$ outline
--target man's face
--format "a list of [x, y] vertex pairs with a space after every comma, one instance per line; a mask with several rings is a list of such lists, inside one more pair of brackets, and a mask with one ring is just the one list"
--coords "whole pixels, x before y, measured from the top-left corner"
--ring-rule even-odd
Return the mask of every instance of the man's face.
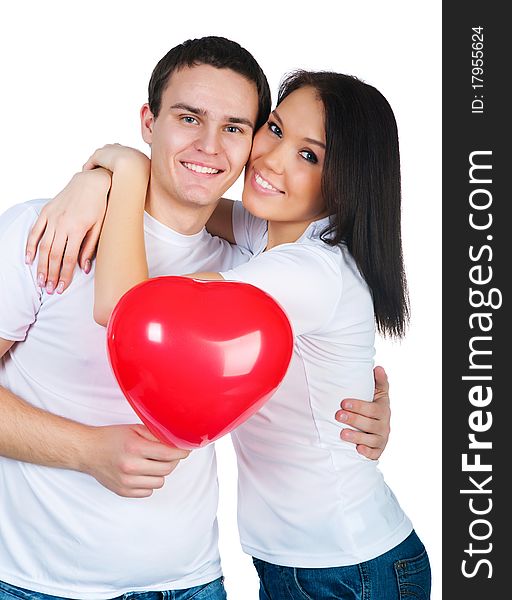
[[163, 93], [160, 112], [156, 119], [145, 104], [141, 110], [142, 132], [144, 140], [151, 145], [151, 187], [157, 193], [162, 193], [185, 205], [208, 206], [214, 204], [237, 179], [249, 157], [258, 109], [258, 99], [256, 85], [230, 69], [219, 69], [205, 64], [192, 67], [185, 67], [173, 73]]

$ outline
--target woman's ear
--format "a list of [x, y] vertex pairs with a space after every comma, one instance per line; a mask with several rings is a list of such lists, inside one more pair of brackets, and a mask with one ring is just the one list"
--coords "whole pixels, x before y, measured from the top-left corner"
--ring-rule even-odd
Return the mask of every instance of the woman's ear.
[[152, 141], [152, 135], [155, 118], [149, 107], [149, 104], [145, 103], [142, 107], [140, 111], [141, 125], [141, 131], [143, 140], [148, 144], [151, 145]]

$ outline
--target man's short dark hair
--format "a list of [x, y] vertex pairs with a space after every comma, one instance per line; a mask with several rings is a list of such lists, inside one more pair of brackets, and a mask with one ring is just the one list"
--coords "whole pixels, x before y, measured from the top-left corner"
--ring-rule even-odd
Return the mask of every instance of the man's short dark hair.
[[222, 37], [209, 36], [196, 39], [190, 39], [172, 48], [157, 64], [153, 71], [148, 88], [148, 102], [151, 111], [156, 118], [160, 112], [162, 96], [173, 72], [184, 67], [191, 67], [203, 64], [219, 68], [231, 69], [256, 85], [258, 96], [258, 114], [256, 124], [256, 130], [267, 120], [271, 107], [271, 95], [267, 79], [258, 63], [248, 51], [237, 43]]

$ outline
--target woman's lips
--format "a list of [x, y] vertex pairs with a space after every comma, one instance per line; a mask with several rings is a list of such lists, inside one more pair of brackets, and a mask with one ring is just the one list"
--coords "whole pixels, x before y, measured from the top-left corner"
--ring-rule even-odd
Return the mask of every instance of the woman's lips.
[[256, 191], [263, 193], [272, 194], [283, 194], [284, 192], [275, 187], [272, 183], [265, 178], [257, 171], [253, 169], [253, 172], [251, 178], [251, 182]]

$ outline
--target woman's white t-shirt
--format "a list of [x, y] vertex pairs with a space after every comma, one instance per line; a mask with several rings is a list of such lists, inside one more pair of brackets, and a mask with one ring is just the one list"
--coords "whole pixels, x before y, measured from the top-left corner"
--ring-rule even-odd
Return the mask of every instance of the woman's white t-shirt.
[[374, 390], [373, 367], [375, 326], [371, 294], [345, 245], [330, 247], [318, 237], [329, 223], [328, 218], [312, 223], [297, 242], [278, 246], [264, 252], [267, 241], [267, 223], [252, 216], [235, 202], [233, 221], [236, 243], [248, 249], [255, 256], [250, 261], [222, 274], [224, 278], [253, 284], [271, 295], [287, 313], [294, 332], [294, 351], [288, 372], [278, 390], [259, 411], [232, 434], [238, 458], [239, 478], [238, 520], [242, 546], [248, 554], [275, 564], [299, 567], [331, 567], [358, 563], [378, 556], [394, 547], [411, 533], [412, 525], [383, 479], [376, 462], [360, 455], [353, 444], [341, 440], [339, 436], [342, 425], [334, 419], [342, 398], [372, 399]]

